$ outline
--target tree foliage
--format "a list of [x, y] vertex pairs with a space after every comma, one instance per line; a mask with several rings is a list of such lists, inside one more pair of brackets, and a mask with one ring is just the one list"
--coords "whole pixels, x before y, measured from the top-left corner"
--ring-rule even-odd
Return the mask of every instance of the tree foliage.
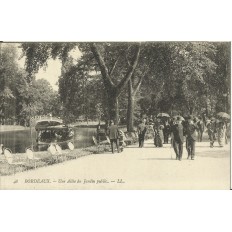
[[13, 119], [19, 123], [23, 119], [27, 119], [31, 116], [40, 115], [44, 115], [50, 113], [55, 112], [58, 98], [57, 99], [57, 94], [52, 88], [50, 84], [47, 80], [36, 80], [33, 78], [29, 83], [27, 80], [28, 75], [23, 69], [19, 68], [17, 60], [17, 48], [12, 44], [4, 44], [4, 47], [1, 43], [0, 71], [0, 114], [2, 123], [6, 123], [5, 121], [9, 119]]
[[[229, 111], [229, 105], [230, 61], [230, 43], [200, 42], [152, 42], [134, 43], [103, 42], [99, 43], [22, 43], [23, 53], [26, 57], [26, 71], [31, 75], [37, 72], [40, 67], [46, 66], [48, 59], [53, 58], [59, 58], [62, 62], [62, 73], [59, 79], [59, 95], [64, 114], [70, 115], [74, 118], [83, 115], [86, 117], [92, 117], [100, 114], [97, 106], [101, 106], [103, 117], [108, 118], [116, 118], [120, 115], [127, 118], [129, 130], [133, 127], [134, 116], [143, 114], [152, 115], [162, 112], [167, 112], [172, 114], [174, 111], [183, 114], [212, 114], [218, 111]], [[71, 58], [69, 54], [72, 49], [77, 48], [81, 51], [82, 55], [77, 61]]]
[[[152, 77], [144, 83], [143, 89], [146, 89], [146, 96], [140, 100], [140, 104], [143, 109], [147, 111], [148, 114], [157, 113], [160, 111], [172, 113], [173, 109], [179, 111], [183, 114], [191, 113], [199, 114], [205, 112], [209, 114], [215, 112], [215, 102], [218, 97], [215, 94], [215, 83], [221, 80], [218, 74], [218, 63], [216, 59], [219, 47], [217, 43], [201, 42], [171, 42], [167, 43], [158, 43], [158, 51], [155, 53], [157, 64]], [[228, 57], [225, 59], [229, 60]]]

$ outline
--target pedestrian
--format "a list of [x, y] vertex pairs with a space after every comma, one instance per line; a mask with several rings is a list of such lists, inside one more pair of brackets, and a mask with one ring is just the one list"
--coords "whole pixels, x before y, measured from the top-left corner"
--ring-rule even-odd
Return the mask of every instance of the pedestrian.
[[148, 139], [152, 139], [154, 136], [154, 131], [153, 127], [154, 123], [150, 120], [148, 126], [147, 124], [147, 129], [145, 138]]
[[109, 132], [109, 136], [111, 147], [112, 152], [114, 155], [114, 142], [116, 145], [118, 153], [120, 152], [119, 147], [119, 132], [117, 124], [116, 126], [113, 120], [110, 121]]
[[163, 131], [164, 127], [161, 122], [160, 118], [156, 118], [158, 119], [156, 120], [153, 128], [154, 130], [154, 145], [157, 147], [163, 147], [163, 143], [162, 139], [163, 135]]
[[168, 144], [169, 137], [170, 133], [170, 126], [168, 120], [164, 120], [163, 137], [164, 135], [164, 144]]
[[100, 142], [100, 136], [101, 126], [99, 121], [99, 124], [97, 126], [97, 139], [99, 145]]
[[145, 120], [141, 120], [140, 123], [137, 128], [139, 140], [139, 146], [141, 149], [144, 145], [145, 136], [147, 129], [145, 122]]
[[193, 123], [193, 118], [194, 117], [190, 116], [188, 118], [188, 125], [187, 123], [185, 132], [186, 138], [186, 150], [187, 148], [188, 156], [187, 158], [188, 160], [191, 156], [191, 160], [194, 160], [195, 158], [195, 143], [197, 139], [197, 129], [198, 129], [197, 125]]
[[105, 124], [105, 133], [108, 134], [109, 130], [110, 121], [108, 119]]
[[126, 138], [124, 132], [122, 130], [118, 130], [119, 134], [119, 141], [118, 139], [119, 143], [119, 147], [122, 153], [123, 150], [125, 146], [126, 148], [126, 143], [125, 142]]
[[4, 153], [4, 148], [3, 144], [0, 144], [0, 154], [3, 155]]
[[198, 131], [197, 130], [198, 134], [198, 142], [202, 142], [202, 138], [204, 130], [204, 123], [201, 117], [199, 115], [198, 119], [200, 120], [197, 121]]
[[172, 129], [173, 125], [177, 124], [176, 123], [176, 119], [174, 116], [172, 119], [171, 117], [170, 124], [170, 133], [171, 143], [171, 147], [174, 147], [173, 143], [174, 139], [174, 137]]
[[223, 147], [225, 143], [225, 136], [226, 128], [225, 124], [221, 118], [219, 121], [218, 119], [217, 126], [217, 134], [218, 142], [220, 147]]
[[184, 136], [184, 128], [182, 124], [181, 118], [179, 117], [175, 118], [171, 127], [171, 132], [173, 137], [172, 141], [173, 140], [172, 144], [176, 155], [176, 160], [177, 160], [181, 161], [182, 159], [183, 150]]
[[206, 125], [208, 132], [208, 134], [210, 142], [210, 147], [213, 148], [214, 144], [214, 142], [216, 139], [215, 135], [216, 131], [216, 123], [214, 118], [212, 116], [211, 120], [207, 120]]
[[229, 128], [228, 127], [229, 125], [227, 124], [229, 124], [227, 119], [223, 119], [226, 121], [224, 121], [225, 125], [225, 144], [228, 144], [228, 134]]

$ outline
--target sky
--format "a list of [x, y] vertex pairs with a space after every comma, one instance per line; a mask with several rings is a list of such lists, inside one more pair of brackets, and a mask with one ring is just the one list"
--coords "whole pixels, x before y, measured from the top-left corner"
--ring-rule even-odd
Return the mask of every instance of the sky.
[[[36, 79], [46, 79], [51, 85], [53, 89], [57, 91], [58, 89], [58, 78], [61, 74], [61, 64], [60, 60], [56, 59], [57, 60], [50, 59], [49, 58], [47, 67], [41, 68], [39, 70], [37, 74], [36, 75]], [[76, 59], [80, 58], [81, 54], [81, 53], [78, 48], [77, 49], [73, 49], [69, 54], [71, 56], [75, 59]], [[19, 66], [22, 68], [24, 68], [25, 62], [25, 57], [22, 57], [22, 58], [18, 60]], [[22, 53], [22, 52], [21, 48], [17, 47], [19, 46], [19, 44], [15, 44], [16, 47], [18, 51], [18, 59]]]

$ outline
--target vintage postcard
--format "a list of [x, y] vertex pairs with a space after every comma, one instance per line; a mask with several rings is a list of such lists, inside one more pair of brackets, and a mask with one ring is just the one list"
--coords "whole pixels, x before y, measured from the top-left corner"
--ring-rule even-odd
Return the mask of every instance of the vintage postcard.
[[5, 42], [0, 43], [0, 190], [13, 189], [57, 189], [61, 190], [70, 189], [90, 190], [95, 189], [109, 190], [184, 189], [204, 189], [229, 190], [231, 186], [230, 148], [231, 128], [230, 116], [231, 112], [231, 42], [185, 42], [138, 42], [17, 42], [13, 43]]

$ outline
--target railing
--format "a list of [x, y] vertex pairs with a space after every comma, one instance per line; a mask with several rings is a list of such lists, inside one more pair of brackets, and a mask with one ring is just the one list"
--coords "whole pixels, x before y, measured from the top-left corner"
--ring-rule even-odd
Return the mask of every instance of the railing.
[[61, 119], [56, 117], [48, 116], [34, 116], [33, 118], [32, 116], [30, 120], [31, 126], [35, 126], [36, 123], [40, 120], [49, 120], [47, 121], [52, 120], [57, 120], [61, 122], [64, 120]]

